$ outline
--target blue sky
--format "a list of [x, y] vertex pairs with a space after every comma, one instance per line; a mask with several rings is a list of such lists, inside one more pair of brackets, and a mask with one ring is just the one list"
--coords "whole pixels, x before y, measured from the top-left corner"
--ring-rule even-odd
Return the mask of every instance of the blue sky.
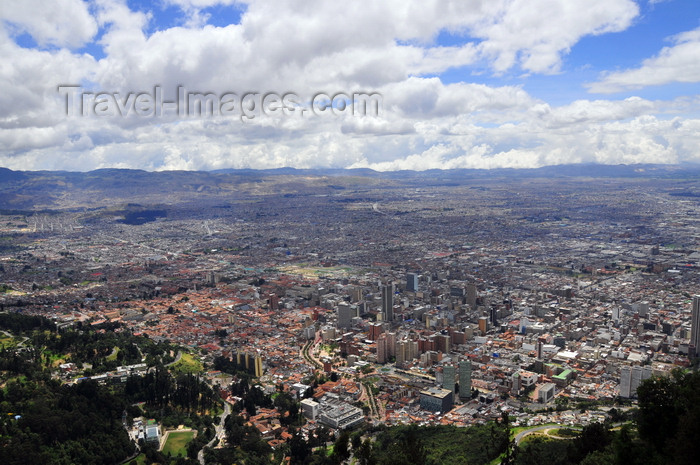
[[[565, 104], [576, 99], [595, 98], [585, 89], [584, 84], [595, 81], [602, 72], [637, 67], [644, 59], [655, 55], [665, 46], [669, 45], [668, 38], [682, 32], [692, 30], [700, 26], [700, 2], [693, 0], [671, 0], [658, 3], [639, 2], [640, 14], [629, 28], [621, 32], [586, 36], [577, 42], [563, 60], [561, 72], [554, 74], [524, 74], [517, 68], [504, 75], [494, 75], [486, 69], [475, 69], [470, 65], [435, 74], [445, 83], [464, 82], [475, 82], [500, 85], [520, 85], [531, 94], [552, 103]], [[699, 83], [685, 84], [672, 83], [667, 85], [653, 86], [640, 90], [619, 92], [620, 97], [638, 96], [650, 99], [670, 99], [680, 96], [700, 93]], [[436, 44], [444, 46], [460, 45], [469, 41], [471, 37], [441, 31], [436, 38]]]
[[[404, 169], [526, 167], [568, 163], [700, 163], [700, 3], [696, 0], [404, 0], [337, 2], [306, 0], [54, 0], [7, 0], [0, 11], [1, 46], [8, 65], [0, 71], [0, 165], [16, 169], [58, 169], [83, 170], [107, 167], [143, 168], [148, 170], [295, 167], [367, 167], [381, 170]], [[253, 118], [218, 114], [184, 118], [175, 113], [155, 118], [112, 110], [97, 115], [94, 104], [77, 117], [65, 115], [65, 97], [55, 90], [65, 84], [80, 85], [82, 90], [122, 96], [147, 92], [158, 86], [173, 99], [178, 85], [220, 97], [227, 93], [293, 93], [298, 96], [294, 116], [261, 112], [262, 100], [256, 104]], [[315, 115], [309, 102], [318, 93], [372, 92], [382, 96], [380, 115]]]

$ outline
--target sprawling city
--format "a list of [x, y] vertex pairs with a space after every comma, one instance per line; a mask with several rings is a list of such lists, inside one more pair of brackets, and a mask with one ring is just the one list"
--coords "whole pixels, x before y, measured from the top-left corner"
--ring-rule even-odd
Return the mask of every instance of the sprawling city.
[[[700, 218], [700, 170], [651, 166], [599, 168], [600, 178], [573, 167], [520, 172], [405, 173], [401, 175], [346, 171], [190, 173], [194, 183], [178, 184], [181, 173], [112, 172], [76, 174], [3, 171], [2, 195], [11, 209], [2, 210], [1, 303], [4, 314], [44, 317], [61, 332], [132, 334], [135, 351], [119, 342], [106, 342], [88, 354], [61, 352], [30, 331], [2, 331], [5, 355], [43, 350], [44, 371], [61, 384], [76, 385], [90, 381], [116, 389], [157, 370], [193, 375], [215, 393], [226, 413], [190, 457], [225, 462], [215, 451], [232, 443], [224, 431], [225, 415], [233, 411], [258, 432], [269, 457], [293, 457], [292, 438], [324, 448], [346, 431], [372, 443], [384, 428], [402, 425], [463, 427], [494, 424], [507, 415], [510, 428], [576, 431], [588, 425], [625, 422], [637, 408], [637, 388], [653, 376], [669, 379], [696, 366], [700, 319], [698, 225]], [[144, 398], [145, 411], [124, 410], [124, 422], [134, 442], [151, 436], [161, 449], [168, 434], [195, 432], [197, 428], [174, 424]], [[4, 386], [31, 381], [13, 376], [10, 364], [3, 373]], [[153, 344], [166, 348], [161, 353], [145, 348]], [[362, 463], [359, 445], [351, 459]], [[119, 176], [131, 179], [127, 191]], [[490, 460], [502, 456], [495, 448]], [[248, 389], [260, 391], [251, 399]]]
[[700, 455], [700, 100], [700, 0], [0, 0], [0, 465], [698, 465]]

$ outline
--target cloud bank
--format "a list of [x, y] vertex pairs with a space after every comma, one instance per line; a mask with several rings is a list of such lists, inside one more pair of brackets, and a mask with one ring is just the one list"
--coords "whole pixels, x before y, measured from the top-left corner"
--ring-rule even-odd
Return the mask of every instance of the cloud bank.
[[[15, 169], [48, 169], [87, 170], [105, 167], [138, 168], [151, 170], [298, 167], [368, 167], [379, 170], [449, 168], [533, 167], [565, 163], [670, 163], [700, 161], [697, 100], [694, 96], [664, 100], [615, 95], [606, 100], [595, 96], [555, 105], [526, 91], [523, 85], [502, 76], [550, 76], [556, 79], [574, 46], [585, 38], [621, 33], [633, 27], [641, 12], [633, 0], [491, 0], [350, 2], [292, 1], [167, 0], [141, 10], [117, 0], [35, 2], [6, 0], [0, 8], [0, 50], [5, 60], [0, 69], [0, 165]], [[160, 85], [167, 100], [176, 99], [177, 86], [204, 93], [293, 92], [301, 96], [300, 109], [315, 92], [377, 92], [383, 96], [380, 115], [258, 116], [249, 121], [228, 117], [181, 117], [172, 113], [157, 117], [68, 117], [57, 86], [77, 83], [84, 91], [126, 94], [151, 91]], [[591, 93], [610, 94], [654, 85], [700, 81], [700, 31], [695, 29], [674, 36], [671, 43], [633, 69], [606, 72], [586, 87]]]

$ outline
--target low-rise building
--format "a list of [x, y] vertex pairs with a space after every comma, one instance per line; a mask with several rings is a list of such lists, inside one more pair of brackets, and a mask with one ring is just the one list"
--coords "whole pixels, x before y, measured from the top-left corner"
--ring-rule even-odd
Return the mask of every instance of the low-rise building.
[[554, 383], [547, 383], [539, 387], [538, 394], [538, 400], [543, 403], [549, 402], [554, 396], [556, 391], [556, 387]]
[[364, 415], [362, 409], [353, 406], [342, 401], [333, 399], [334, 400], [324, 400], [320, 405], [320, 414], [317, 416], [320, 422], [330, 427], [337, 429], [348, 429], [361, 424], [364, 420]]
[[453, 392], [445, 389], [435, 388], [431, 388], [420, 392], [420, 401], [419, 401], [421, 408], [435, 412], [445, 413], [451, 409], [454, 401]]

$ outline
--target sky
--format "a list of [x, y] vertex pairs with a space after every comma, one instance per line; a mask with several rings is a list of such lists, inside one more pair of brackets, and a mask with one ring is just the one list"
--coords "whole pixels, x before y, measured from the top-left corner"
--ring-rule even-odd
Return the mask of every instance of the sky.
[[[700, 0], [359, 0], [347, 1], [315, 0], [1, 0], [0, 15], [0, 166], [12, 169], [87, 171], [104, 167], [154, 170], [210, 170], [232, 168], [370, 168], [383, 171], [465, 168], [529, 168], [561, 164], [700, 163]], [[365, 97], [374, 100], [363, 112]]]

